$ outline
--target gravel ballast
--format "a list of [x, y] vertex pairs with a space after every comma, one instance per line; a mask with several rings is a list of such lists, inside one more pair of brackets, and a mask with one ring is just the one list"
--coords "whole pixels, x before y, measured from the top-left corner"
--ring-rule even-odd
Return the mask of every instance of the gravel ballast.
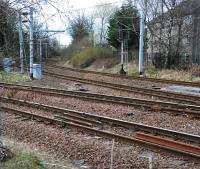
[[[88, 165], [95, 166], [99, 169], [105, 169], [109, 168], [110, 162], [110, 157], [112, 144], [112, 140], [103, 139], [100, 137], [96, 137], [71, 130], [70, 128], [58, 128], [55, 126], [45, 125], [42, 123], [38, 123], [30, 120], [24, 121], [18, 118], [16, 120], [15, 116], [6, 113], [2, 113], [2, 119], [3, 135], [5, 135], [15, 139], [18, 141], [30, 144], [41, 150], [46, 151], [54, 156], [66, 159], [76, 160], [84, 159]], [[118, 169], [141, 168], [147, 168], [148, 164], [147, 160], [139, 158], [139, 155], [144, 155], [153, 154], [153, 162], [154, 168], [175, 168], [179, 169], [196, 168], [200, 167], [199, 162], [198, 164], [192, 161], [182, 158], [174, 158], [173, 155], [158, 153], [155, 151], [151, 151], [136, 145], [131, 145], [125, 144], [115, 143], [114, 150], [114, 157], [113, 168]]]

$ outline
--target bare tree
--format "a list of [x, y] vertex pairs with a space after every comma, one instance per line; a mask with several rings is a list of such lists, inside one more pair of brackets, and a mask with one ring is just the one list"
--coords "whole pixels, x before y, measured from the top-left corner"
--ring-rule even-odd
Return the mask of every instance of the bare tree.
[[89, 35], [93, 30], [93, 26], [94, 22], [93, 17], [89, 17], [87, 16], [83, 13], [76, 13], [78, 14], [69, 21], [70, 25], [70, 27], [69, 32], [72, 37], [74, 42], [78, 42], [84, 38], [89, 36]]
[[[3, 57], [10, 55], [15, 57], [14, 60], [18, 61], [19, 40], [18, 29], [17, 13], [20, 12], [27, 12], [29, 11], [29, 7], [33, 7], [34, 9], [34, 19], [36, 18], [43, 21], [43, 25], [47, 24], [48, 21], [52, 19], [52, 17], [56, 15], [56, 16], [66, 20], [67, 14], [66, 10], [63, 10], [62, 6], [61, 8], [59, 4], [60, 3], [62, 3], [62, 0], [56, 0], [58, 1], [52, 0], [0, 0], [0, 47], [1, 51], [0, 55]], [[48, 39], [48, 35], [51, 36], [50, 34], [45, 33], [45, 34], [38, 30], [44, 29], [46, 28], [40, 26], [40, 23], [36, 24], [34, 24], [34, 29], [37, 33], [34, 33], [34, 43], [38, 43], [37, 39], [43, 37], [41, 38], [45, 38], [45, 43], [50, 42]], [[24, 35], [25, 36], [24, 41], [25, 51], [28, 51], [28, 43], [29, 29], [28, 25], [23, 23]], [[55, 13], [51, 15], [46, 15], [45, 11], [46, 12], [44, 7], [48, 7], [47, 6], [52, 8], [50, 9], [54, 9]], [[27, 18], [23, 18], [28, 21], [28, 16]], [[65, 5], [66, 9], [67, 9], [68, 5]], [[38, 22], [35, 19], [34, 23]], [[1, 61], [0, 64], [2, 63]]]
[[102, 44], [106, 39], [107, 30], [109, 21], [109, 19], [116, 9], [116, 8], [113, 4], [109, 4], [105, 2], [101, 3], [100, 3], [96, 9], [97, 24], [100, 29], [99, 38], [100, 36], [100, 42], [98, 43]]
[[146, 16], [148, 31], [148, 41], [149, 49], [152, 49], [147, 53], [151, 53], [151, 57], [153, 57], [154, 64], [158, 67], [162, 68], [163, 67], [168, 68], [177, 67], [179, 63], [179, 59], [181, 56], [184, 49], [183, 45], [183, 41], [186, 36], [192, 33], [192, 28], [184, 23], [185, 16], [189, 14], [188, 9], [190, 9], [189, 5], [193, 4], [193, 1], [177, 0], [142, 0], [141, 5], [145, 10], [145, 2], [147, 2], [146, 7], [147, 11], [146, 12]]

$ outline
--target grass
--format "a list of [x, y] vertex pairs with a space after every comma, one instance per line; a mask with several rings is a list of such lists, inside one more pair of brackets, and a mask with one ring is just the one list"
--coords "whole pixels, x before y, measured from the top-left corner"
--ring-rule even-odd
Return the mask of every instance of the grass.
[[26, 76], [20, 73], [14, 72], [9, 73], [2, 71], [0, 71], [0, 82], [12, 83], [19, 82], [25, 82], [29, 80], [30, 79]]
[[11, 159], [3, 164], [2, 167], [2, 168], [9, 169], [45, 169], [45, 168], [40, 162], [38, 158], [32, 154], [18, 150], [16, 156], [12, 159]]
[[[145, 66], [144, 69], [144, 77], [156, 78], [167, 79], [177, 80], [184, 81], [191, 81], [195, 82], [196, 81], [200, 81], [200, 77], [196, 74], [199, 72], [195, 73], [194, 71], [188, 70], [190, 71], [176, 70], [171, 70], [165, 69], [159, 70], [161, 69], [156, 69], [152, 66]], [[89, 68], [89, 70], [102, 72], [118, 74], [120, 70], [121, 67], [120, 64], [119, 64], [109, 69], [99, 69]], [[128, 63], [130, 64], [126, 65], [125, 70], [128, 71], [128, 75], [133, 76], [138, 76], [138, 68], [136, 64], [132, 64]]]
[[0, 169], [64, 169], [62, 168], [69, 169], [77, 169], [77, 167], [73, 166], [68, 160], [64, 159], [58, 159], [56, 158], [52, 155], [45, 153], [47, 152], [42, 152], [38, 149], [31, 147], [26, 144], [18, 142], [15, 141], [4, 137], [1, 137], [1, 140], [7, 145], [13, 154], [14, 152], [14, 157], [6, 162], [0, 163]]
[[70, 62], [74, 67], [83, 68], [90, 66], [90, 64], [92, 64], [97, 58], [104, 57], [104, 58], [107, 57], [112, 57], [113, 55], [112, 49], [107, 47], [94, 47], [96, 48], [89, 47], [91, 48], [86, 48], [86, 49], [73, 55], [73, 56], [70, 61]]
[[20, 148], [17, 146], [13, 144], [9, 144], [8, 146], [13, 153], [14, 153], [14, 157], [12, 159], [8, 160], [7, 161], [0, 164], [0, 168], [3, 169], [45, 169], [45, 168], [40, 162], [40, 161], [36, 155], [30, 152], [25, 151], [24, 149]]
[[167, 69], [159, 70], [152, 68], [147, 68], [146, 70], [145, 68], [144, 76], [149, 77], [155, 78], [170, 79], [181, 81], [200, 81], [200, 77], [196, 76], [189, 72], [181, 70], [169, 70]]

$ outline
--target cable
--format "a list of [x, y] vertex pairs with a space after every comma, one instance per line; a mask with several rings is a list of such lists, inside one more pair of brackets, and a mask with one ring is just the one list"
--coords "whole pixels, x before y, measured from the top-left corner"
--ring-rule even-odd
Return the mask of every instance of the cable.
[[88, 7], [76, 9], [65, 11], [64, 13], [72, 12], [77, 11], [85, 10], [98, 7], [109, 5], [118, 3], [126, 1], [124, 0], [120, 0], [122, 1], [117, 1], [109, 3], [102, 4]]

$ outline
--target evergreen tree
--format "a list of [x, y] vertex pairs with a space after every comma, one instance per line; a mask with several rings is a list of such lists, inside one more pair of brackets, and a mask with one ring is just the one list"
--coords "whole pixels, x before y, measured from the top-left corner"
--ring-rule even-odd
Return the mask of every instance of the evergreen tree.
[[124, 30], [129, 32], [129, 38], [128, 43], [129, 47], [132, 46], [138, 47], [139, 41], [139, 13], [136, 7], [134, 6], [133, 5], [131, 0], [127, 0], [127, 2], [123, 4], [122, 5], [120, 9], [116, 11], [109, 21], [108, 34], [107, 33], [108, 38], [107, 39], [109, 44], [114, 47], [116, 48], [120, 47], [119, 34], [119, 28], [121, 28]]

